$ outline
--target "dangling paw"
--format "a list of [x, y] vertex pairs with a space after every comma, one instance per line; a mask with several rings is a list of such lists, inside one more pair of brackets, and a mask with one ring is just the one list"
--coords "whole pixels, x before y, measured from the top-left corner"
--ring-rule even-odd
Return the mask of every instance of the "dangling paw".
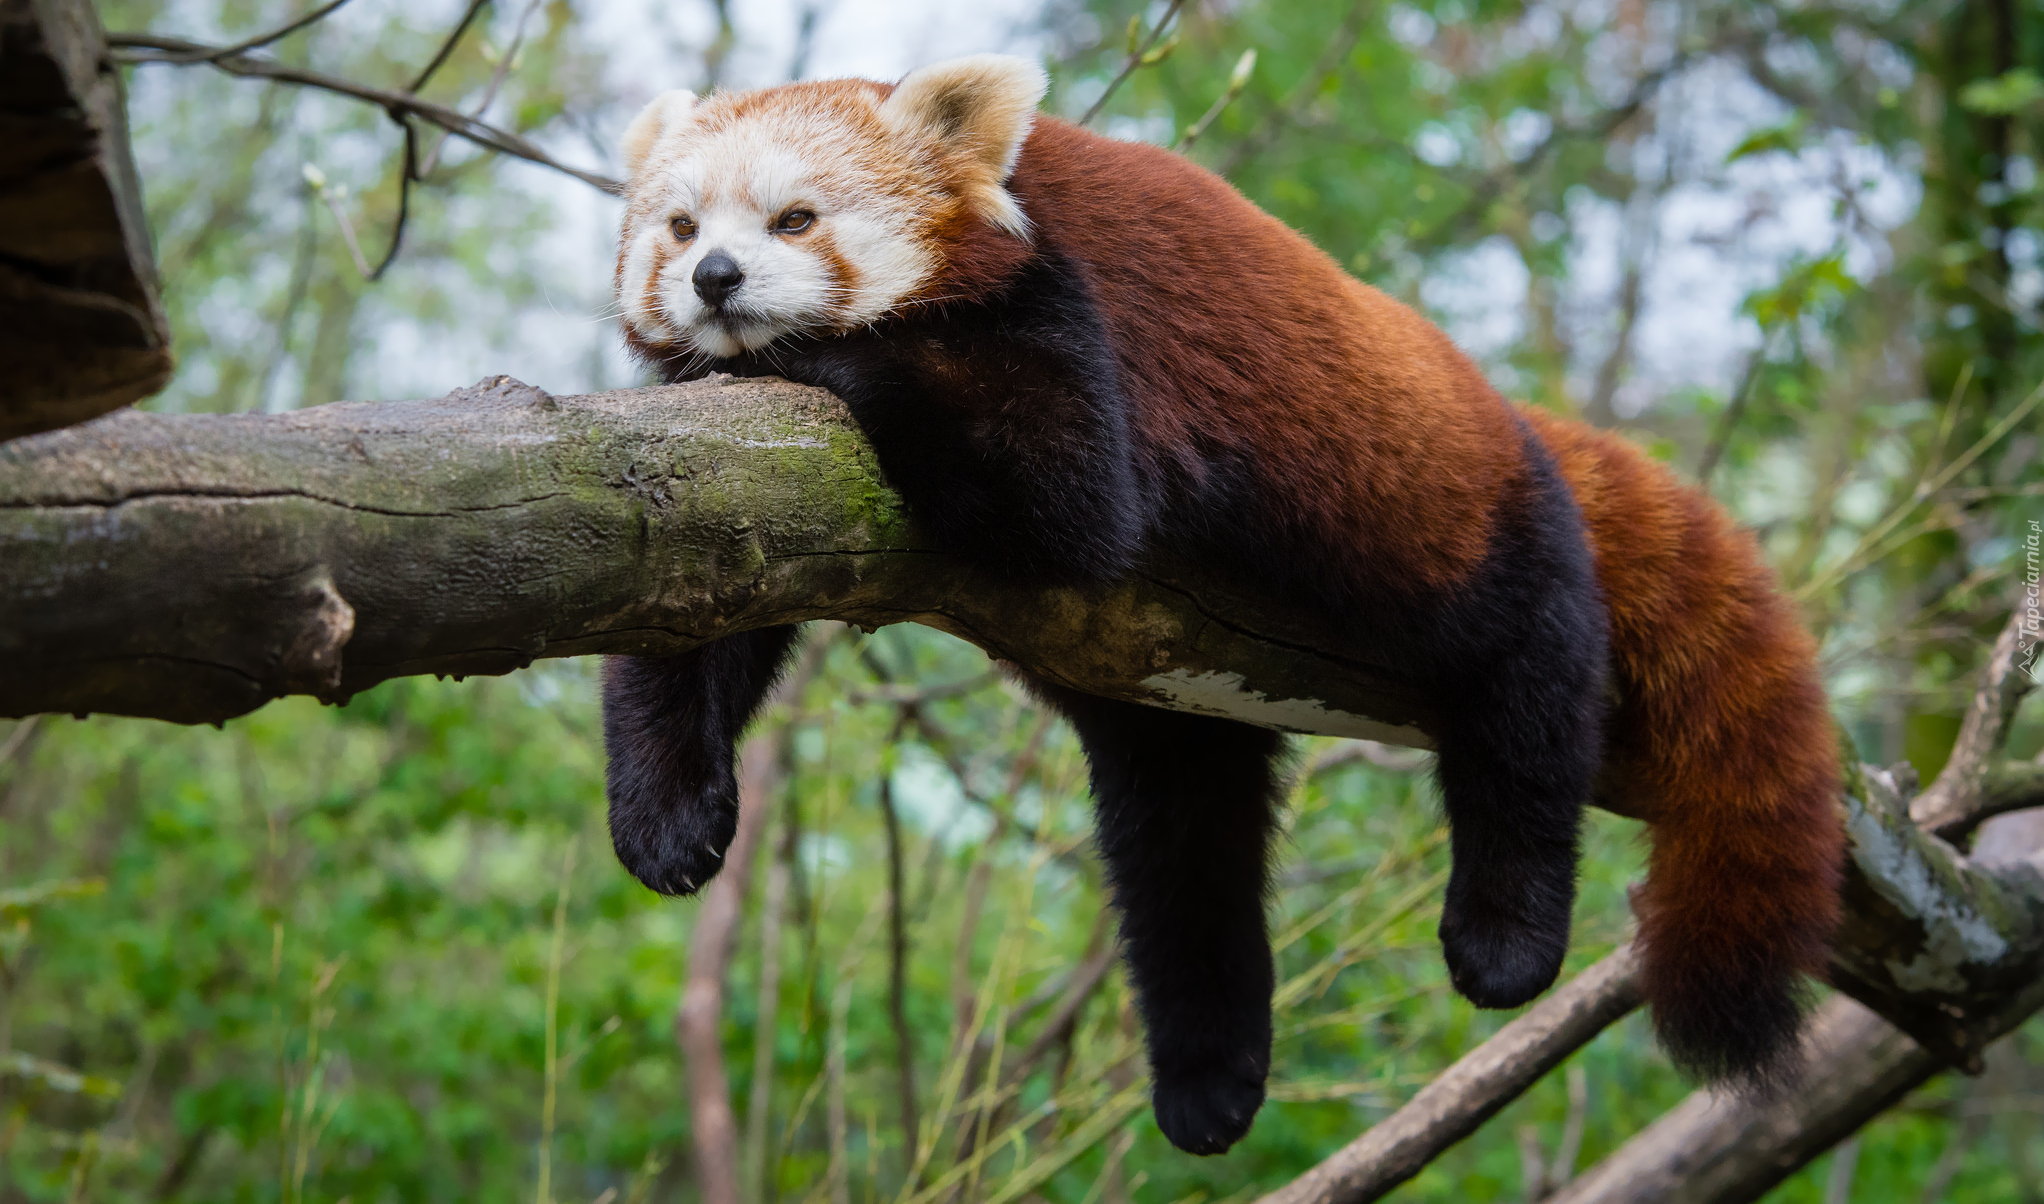
[[1247, 1133], [1266, 1095], [1262, 1075], [1252, 1078], [1218, 1066], [1206, 1072], [1158, 1074], [1153, 1085], [1153, 1114], [1161, 1130], [1178, 1149], [1197, 1155], [1217, 1155], [1225, 1152]]
[[1451, 888], [1438, 931], [1454, 989], [1478, 1007], [1503, 1009], [1521, 1006], [1546, 990], [1556, 980], [1568, 947], [1569, 931], [1566, 912], [1558, 923], [1495, 907], [1472, 907]]

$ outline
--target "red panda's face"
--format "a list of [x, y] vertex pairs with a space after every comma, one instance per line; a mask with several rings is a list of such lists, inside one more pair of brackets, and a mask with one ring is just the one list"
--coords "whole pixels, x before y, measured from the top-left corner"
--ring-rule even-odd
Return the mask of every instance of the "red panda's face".
[[1004, 185], [1044, 86], [1042, 70], [1027, 60], [982, 56], [925, 68], [892, 90], [866, 81], [831, 81], [698, 99], [685, 92], [668, 93], [651, 103], [627, 132], [624, 151], [631, 174], [616, 280], [623, 317], [635, 341], [666, 355], [734, 356], [792, 333], [826, 334], [868, 325], [927, 289], [943, 268], [943, 233], [963, 220], [979, 220], [1026, 236], [1026, 222]]

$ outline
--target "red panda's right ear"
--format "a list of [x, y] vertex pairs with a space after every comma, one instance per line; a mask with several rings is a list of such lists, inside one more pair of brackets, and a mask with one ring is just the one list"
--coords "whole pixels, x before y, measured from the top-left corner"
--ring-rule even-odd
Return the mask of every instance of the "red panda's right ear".
[[897, 132], [917, 142], [937, 141], [948, 153], [951, 164], [965, 176], [957, 182], [971, 205], [991, 224], [1026, 237], [1027, 221], [1005, 186], [1048, 84], [1046, 73], [1037, 62], [1016, 56], [978, 55], [941, 62], [909, 73], [880, 106], [881, 118]]
[[636, 177], [649, 152], [662, 136], [679, 128], [687, 122], [696, 100], [695, 94], [687, 90], [672, 90], [658, 95], [642, 109], [624, 133], [621, 149], [628, 178]]

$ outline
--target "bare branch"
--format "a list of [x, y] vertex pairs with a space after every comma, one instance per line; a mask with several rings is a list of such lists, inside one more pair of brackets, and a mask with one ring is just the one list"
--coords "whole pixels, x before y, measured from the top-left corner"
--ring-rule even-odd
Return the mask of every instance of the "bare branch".
[[409, 92], [384, 89], [242, 53], [221, 53], [230, 49], [142, 33], [108, 34], [108, 45], [130, 52], [115, 57], [129, 63], [207, 64], [237, 76], [267, 79], [336, 93], [379, 106], [396, 117], [415, 116], [479, 146], [544, 166], [571, 176], [613, 195], [622, 195], [623, 182], [563, 164], [525, 138]]
[[1298, 1179], [1261, 1199], [1257, 1204], [1356, 1204], [1376, 1200], [1418, 1173], [1439, 1154], [1469, 1134], [1580, 1047], [1639, 1004], [1636, 956], [1627, 944], [1544, 998], [1426, 1086], [1407, 1104]]
[[1917, 824], [1946, 839], [1956, 839], [1987, 817], [1988, 783], [1997, 755], [2007, 742], [2009, 723], [2022, 699], [2035, 683], [2015, 666], [2024, 638], [2025, 611], [2019, 607], [2013, 612], [2001, 632], [1982, 672], [1979, 686], [1965, 716], [1949, 759], [1936, 781], [1910, 804], [1909, 815]]
[[[1643, 1204], [1648, 1201], [1720, 1204], [1754, 1200], [1948, 1066], [1946, 1062], [1854, 1000], [1836, 996], [1814, 1018], [1806, 1044], [1808, 1064], [1824, 1068], [1786, 1097], [1764, 1105], [1699, 1091], [1550, 1200], [1550, 1204]], [[2008, 1009], [2026, 1016], [2044, 1001], [2044, 981]]]
[[267, 46], [324, 18], [348, 2], [350, 0], [328, 0], [328, 2], [283, 25], [234, 44], [176, 60], [182, 62], [207, 62]]
[[[915, 1045], [907, 1014], [907, 962], [909, 956], [905, 914], [906, 907], [904, 861], [900, 820], [893, 793], [893, 774], [884, 772], [879, 785], [879, 798], [885, 826], [889, 874], [889, 1007], [896, 1045], [897, 1100], [906, 1144], [906, 1165], [917, 1166], [918, 1110], [916, 1100], [913, 1054]], [[896, 746], [906, 719], [905, 715], [896, 724], [888, 743], [890, 749]]]
[[451, 55], [476, 17], [490, 0], [470, 0], [457, 24], [444, 40], [433, 57], [408, 86], [406, 91], [416, 93], [422, 89]]
[[[703, 901], [689, 942], [687, 974], [674, 1025], [686, 1070], [697, 1175], [705, 1204], [737, 1204], [748, 1195], [741, 1187], [739, 1171], [739, 1135], [723, 1060], [720, 1025], [730, 963], [736, 947], [741, 916], [756, 853], [783, 782], [794, 724], [788, 722], [748, 740], [741, 755], [739, 822], [720, 873], [703, 892]], [[796, 700], [821, 666], [823, 641], [811, 645], [775, 693], [780, 702]]]
[[1146, 38], [1131, 51], [1121, 67], [1102, 93], [1079, 120], [1081, 126], [1090, 125], [1125, 81], [1143, 64], [1185, 3], [1185, 0], [1171, 0], [1169, 6]]

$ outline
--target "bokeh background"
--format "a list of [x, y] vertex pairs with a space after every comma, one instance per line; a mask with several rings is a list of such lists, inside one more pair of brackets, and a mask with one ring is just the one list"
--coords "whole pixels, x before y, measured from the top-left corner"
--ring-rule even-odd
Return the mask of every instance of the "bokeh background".
[[[2044, 10], [2033, 0], [1417, 0], [1206, 0], [1185, 5], [1095, 122], [1113, 135], [1184, 147], [1367, 280], [1435, 316], [1509, 394], [1630, 433], [1753, 524], [1820, 637], [1836, 713], [1867, 761], [1941, 767], [1978, 665], [2025, 576], [2023, 539], [2044, 516], [2038, 134], [2044, 126]], [[338, 709], [287, 699], [215, 731], [99, 717], [0, 726], [0, 1201], [683, 1201], [701, 1198], [675, 1012], [691, 957], [702, 957], [701, 904], [656, 899], [614, 864], [604, 829], [594, 665], [564, 660], [494, 680], [391, 682]], [[747, 1201], [1226, 1201], [1282, 1184], [1372, 1122], [1507, 1018], [1475, 1011], [1449, 991], [1432, 934], [1447, 855], [1425, 754], [1304, 740], [1272, 919], [1281, 981], [1272, 1099], [1248, 1140], [1218, 1160], [1177, 1154], [1148, 1120], [1137, 1031], [1111, 948], [1077, 744], [971, 647], [922, 629], [828, 630], [755, 739], [767, 825], [721, 979], [720, 1037]], [[129, 68], [130, 117], [181, 368], [151, 409], [236, 412], [434, 394], [503, 371], [560, 394], [633, 385], [608, 294], [617, 202], [573, 178], [432, 137], [400, 257], [372, 283], [395, 216], [401, 138], [381, 112], [331, 95], [186, 67]], [[1053, 112], [1084, 114], [1169, 7], [1099, 0], [498, 1], [425, 91], [527, 135], [564, 161], [614, 174], [617, 134], [658, 90], [902, 71], [951, 54], [1008, 49], [1050, 65]], [[1932, 1085], [1776, 1191], [1780, 1201], [2044, 1200], [2044, 1021], [1998, 1045], [1983, 1076]], [[1688, 1091], [1633, 1016], [1402, 1190], [1411, 1200], [1523, 1200], [1615, 1147]], [[271, 49], [280, 59], [383, 85], [409, 80], [462, 14], [457, 0], [358, 0]], [[1572, 968], [1623, 941], [1642, 851], [1633, 825], [1598, 814], [1590, 829]], [[105, 26], [230, 42], [303, 10], [274, 0], [107, 1]], [[2034, 705], [2011, 751], [2032, 756], [2044, 738]]]

